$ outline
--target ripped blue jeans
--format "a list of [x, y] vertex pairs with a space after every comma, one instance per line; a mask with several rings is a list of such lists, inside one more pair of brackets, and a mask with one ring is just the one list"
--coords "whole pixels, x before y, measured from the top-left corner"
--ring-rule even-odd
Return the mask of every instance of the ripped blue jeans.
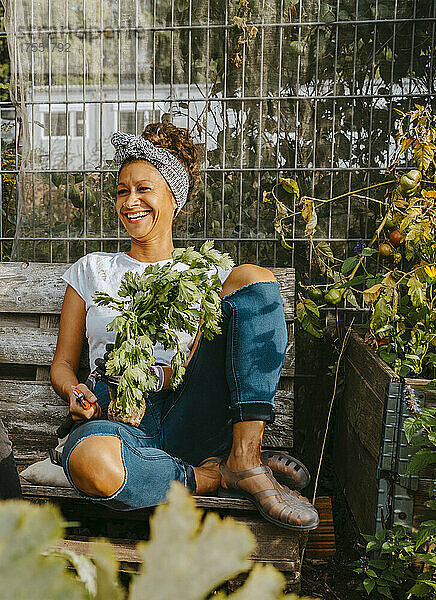
[[[286, 351], [287, 332], [279, 283], [274, 281], [252, 283], [234, 291], [222, 299], [222, 333], [209, 341], [202, 335], [186, 370], [182, 384], [175, 390], [164, 390], [148, 395], [146, 412], [139, 427], [107, 420], [107, 408], [110, 401], [107, 385], [99, 381], [94, 390], [102, 410], [102, 417], [75, 425], [66, 442], [62, 456], [63, 468], [71, 484], [82, 497], [105, 504], [116, 510], [129, 510], [156, 505], [164, 501], [172, 481], [177, 480], [195, 493], [196, 486], [193, 468], [207, 457], [225, 455], [231, 449], [233, 424], [241, 421], [260, 420], [270, 423], [274, 421], [274, 399]], [[70, 453], [82, 440], [94, 435], [111, 435], [120, 439], [125, 475], [123, 486], [111, 497], [88, 496], [76, 487], [71, 478], [68, 467]]]

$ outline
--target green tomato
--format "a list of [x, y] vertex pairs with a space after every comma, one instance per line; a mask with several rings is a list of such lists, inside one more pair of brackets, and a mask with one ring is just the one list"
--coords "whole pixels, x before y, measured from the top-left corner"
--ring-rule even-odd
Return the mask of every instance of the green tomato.
[[76, 208], [80, 208], [82, 205], [82, 200], [79, 188], [75, 183], [74, 185], [70, 185], [69, 190], [69, 198], [72, 203]]
[[324, 301], [331, 305], [335, 306], [341, 302], [343, 292], [338, 289], [332, 288], [324, 295]]
[[309, 298], [315, 302], [318, 301], [322, 300], [323, 296], [323, 295], [322, 291], [318, 288], [310, 288], [308, 292]]
[[393, 230], [396, 226], [392, 218], [387, 218], [384, 227], [389, 230]]
[[404, 197], [410, 197], [414, 195], [419, 188], [422, 177], [422, 174], [419, 170], [413, 169], [401, 177], [399, 184], [397, 188], [398, 192]]

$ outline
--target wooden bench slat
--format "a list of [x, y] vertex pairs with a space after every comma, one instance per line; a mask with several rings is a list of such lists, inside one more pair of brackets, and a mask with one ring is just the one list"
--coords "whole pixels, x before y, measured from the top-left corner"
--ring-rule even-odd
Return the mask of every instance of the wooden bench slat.
[[34, 328], [39, 328], [40, 324], [40, 314], [11, 313], [7, 312], [2, 312], [0, 306], [0, 327], [7, 327]]
[[[60, 313], [63, 298], [67, 284], [60, 278], [71, 264], [64, 263], [41, 263], [11, 262], [9, 263], [0, 263], [0, 312], [19, 313], [51, 313], [55, 314]], [[280, 284], [284, 302], [285, 316], [288, 321], [294, 320], [294, 270], [289, 268], [271, 268]]]
[[[25, 482], [25, 480], [21, 478], [21, 485], [24, 496], [29, 499], [35, 498], [46, 499], [52, 498], [55, 499], [76, 499], [85, 500], [77, 494], [73, 488], [69, 487], [33, 485]], [[254, 505], [244, 498], [228, 498], [213, 496], [195, 496], [197, 506], [204, 509], [248, 511], [256, 512]]]
[[[46, 329], [30, 327], [12, 326], [0, 326], [0, 363], [9, 364], [17, 364], [43, 366], [50, 366], [52, 362], [56, 347], [58, 331], [57, 329]], [[288, 346], [282, 372], [282, 376], [293, 376], [294, 372], [294, 356], [293, 339], [291, 339]], [[87, 344], [85, 340], [79, 366], [82, 368], [89, 368], [89, 357]]]
[[[0, 363], [46, 366], [51, 365], [56, 347], [58, 330], [56, 329], [39, 329], [19, 327], [0, 327]], [[88, 349], [81, 356], [81, 367], [88, 367]]]
[[60, 278], [70, 265], [55, 263], [40, 263], [13, 262], [0, 264], [0, 312], [36, 313], [60, 313], [62, 302], [67, 284]]
[[[52, 447], [55, 441], [55, 432], [68, 411], [66, 404], [54, 391], [49, 382], [6, 380], [0, 380], [0, 413], [7, 429], [18, 459], [21, 451], [27, 452]], [[265, 432], [264, 441], [265, 446], [292, 447], [293, 399], [292, 391], [278, 390], [276, 397], [276, 417], [275, 422], [268, 426]]]
[[[300, 567], [300, 559], [299, 555], [301, 535], [297, 532], [284, 531], [280, 537], [277, 536], [277, 527], [264, 521], [242, 519], [242, 522], [250, 528], [256, 536], [257, 542], [257, 547], [251, 556], [254, 561], [273, 565], [280, 570], [293, 572]], [[136, 548], [137, 542], [129, 539], [109, 538], [117, 560], [137, 569], [142, 562]], [[59, 542], [54, 546], [53, 550], [69, 550], [92, 558], [92, 541], [85, 538], [66, 539]]]

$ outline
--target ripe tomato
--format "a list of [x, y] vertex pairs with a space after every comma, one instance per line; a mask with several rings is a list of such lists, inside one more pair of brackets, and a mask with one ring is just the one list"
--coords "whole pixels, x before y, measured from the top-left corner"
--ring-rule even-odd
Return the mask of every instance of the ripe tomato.
[[390, 235], [389, 238], [390, 243], [394, 246], [397, 247], [401, 245], [404, 242], [405, 238], [398, 230], [393, 230]]
[[381, 245], [380, 243], [378, 250], [380, 255], [381, 254], [383, 256], [390, 256], [393, 250], [391, 246], [389, 244], [383, 243]]

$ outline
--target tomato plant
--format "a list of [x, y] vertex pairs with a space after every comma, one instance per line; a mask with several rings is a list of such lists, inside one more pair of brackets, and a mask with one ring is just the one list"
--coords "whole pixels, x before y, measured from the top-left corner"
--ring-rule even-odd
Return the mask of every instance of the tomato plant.
[[[325, 303], [328, 307], [336, 307], [344, 301], [359, 308], [358, 297], [370, 308], [367, 328], [380, 356], [401, 376], [418, 375], [432, 379], [436, 377], [436, 354], [433, 350], [436, 344], [436, 164], [435, 160], [436, 118], [429, 106], [415, 105], [415, 109], [406, 113], [400, 111], [397, 126], [397, 149], [386, 172], [390, 180], [325, 200], [302, 195], [296, 181], [292, 179], [280, 180], [279, 184], [284, 190], [297, 196], [299, 212], [306, 224], [306, 233], [321, 272], [328, 282], [319, 286], [323, 291], [323, 299], [315, 297], [313, 284], [306, 289], [312, 301]], [[383, 191], [383, 198], [373, 198], [381, 208], [376, 230], [368, 244], [362, 240], [354, 249], [355, 254], [343, 259], [335, 257], [331, 247], [326, 241], [315, 244], [313, 238], [318, 226], [318, 207], [348, 196], [358, 195], [369, 190]], [[285, 235], [290, 230], [287, 222], [297, 214], [277, 198], [275, 185], [272, 190], [264, 193], [264, 202], [274, 202], [276, 207], [275, 229], [285, 244]], [[396, 171], [400, 156], [407, 151], [411, 152], [416, 167], [400, 173]], [[304, 310], [297, 311], [297, 317], [304, 328], [313, 333], [315, 321], [302, 317]], [[302, 286], [299, 305], [304, 303], [304, 286]], [[321, 330], [317, 329], [316, 336], [322, 336]]]

